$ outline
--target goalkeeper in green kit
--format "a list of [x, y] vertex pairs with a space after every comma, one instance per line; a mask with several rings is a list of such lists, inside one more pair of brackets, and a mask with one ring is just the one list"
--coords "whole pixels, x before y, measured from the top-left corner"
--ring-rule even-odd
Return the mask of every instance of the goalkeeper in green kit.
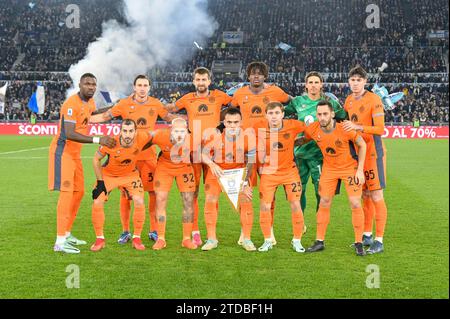
[[[325, 94], [322, 91], [324, 81], [322, 75], [318, 72], [313, 71], [308, 73], [305, 78], [305, 89], [307, 93], [294, 98], [285, 109], [285, 117], [295, 117], [299, 120], [304, 122], [306, 126], [316, 121], [316, 106], [320, 100], [328, 100], [332, 104], [335, 114], [335, 118], [338, 120], [346, 118], [346, 113], [335, 96], [329, 93]], [[323, 161], [323, 156], [315, 141], [311, 141], [301, 146], [296, 146], [294, 150], [295, 161], [300, 174], [302, 186], [301, 205], [302, 211], [305, 212], [306, 204], [306, 186], [310, 176], [314, 185], [317, 202], [315, 210], [317, 211], [320, 200], [318, 189]]]

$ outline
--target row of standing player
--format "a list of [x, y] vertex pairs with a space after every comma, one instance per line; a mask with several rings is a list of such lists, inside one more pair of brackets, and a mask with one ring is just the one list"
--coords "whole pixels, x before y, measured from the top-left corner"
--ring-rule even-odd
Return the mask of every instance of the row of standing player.
[[[169, 114], [185, 107], [189, 121], [189, 127], [193, 132], [195, 120], [200, 119], [201, 130], [219, 125], [220, 119], [220, 112], [223, 106], [230, 104], [240, 108], [242, 115], [242, 127], [248, 127], [265, 117], [264, 106], [275, 100], [287, 105], [286, 114], [295, 115], [306, 123], [316, 120], [314, 112], [310, 109], [320, 100], [324, 98], [321, 89], [323, 82], [320, 74], [314, 72], [307, 75], [306, 80], [307, 95], [293, 99], [278, 87], [264, 83], [268, 76], [267, 66], [259, 61], [248, 65], [247, 74], [251, 84], [236, 91], [233, 98], [220, 91], [207, 89], [211, 82], [209, 71], [204, 68], [198, 68], [194, 73], [194, 84], [197, 92], [189, 93], [173, 104], [164, 105], [156, 99], [147, 96], [151, 85], [145, 76], [138, 76], [134, 83], [134, 94], [122, 100], [111, 109], [106, 112], [91, 116], [95, 109], [92, 97], [95, 92], [96, 84], [95, 76], [88, 74], [80, 79], [80, 92], [67, 100], [61, 109], [61, 132], [54, 140], [50, 149], [49, 164], [49, 189], [61, 191], [57, 209], [57, 239], [55, 251], [80, 252], [75, 246], [84, 243], [70, 234], [70, 230], [76, 215], [84, 191], [82, 167], [79, 153], [82, 143], [98, 142], [111, 148], [115, 143], [111, 137], [93, 138], [87, 135], [87, 123], [103, 122], [119, 116], [134, 119], [139, 129], [152, 130], [158, 116], [168, 121], [180, 115]], [[364, 90], [364, 86], [367, 76], [361, 69], [357, 69], [350, 77], [350, 84], [353, 94], [348, 98], [345, 106], [352, 121], [344, 122], [344, 129], [362, 131], [366, 141], [382, 134], [378, 132], [379, 122], [384, 118], [373, 113], [381, 104], [373, 94]], [[156, 203], [153, 184], [156, 156], [153, 149], [149, 149], [140, 155], [137, 163], [145, 191], [149, 192], [150, 231], [149, 238], [157, 241]], [[365, 227], [364, 244], [382, 244], [382, 235], [378, 236], [385, 228], [377, 209], [377, 240], [371, 242], [368, 233], [372, 223], [375, 208], [379, 208], [382, 198], [383, 178], [375, 190], [369, 185], [364, 197]], [[296, 159], [302, 180], [304, 191], [309, 174], [312, 178], [318, 194], [318, 178], [313, 169], [317, 167], [320, 174], [321, 158], [315, 158], [316, 166], [309, 166], [310, 159], [301, 157], [301, 148], [312, 147], [307, 145], [296, 148]], [[193, 241], [197, 246], [201, 244], [200, 234], [198, 228], [198, 189], [201, 173], [204, 168], [203, 164], [194, 164], [194, 173], [197, 181], [194, 199]], [[124, 232], [118, 241], [125, 242], [130, 239], [129, 228], [130, 204], [129, 198], [124, 193], [121, 197], [121, 218]], [[375, 154], [376, 171], [368, 166], [364, 168], [366, 179], [376, 180], [380, 172], [379, 159], [384, 160], [385, 155]], [[342, 112], [338, 103], [332, 101], [336, 116]], [[273, 206], [272, 204], [271, 223], [271, 235], [272, 243], [276, 242], [273, 235]], [[306, 202], [302, 197], [301, 203], [304, 212]], [[379, 147], [375, 144], [374, 150], [379, 152]], [[378, 227], [378, 220], [382, 226]], [[304, 104], [301, 99], [306, 99]]]

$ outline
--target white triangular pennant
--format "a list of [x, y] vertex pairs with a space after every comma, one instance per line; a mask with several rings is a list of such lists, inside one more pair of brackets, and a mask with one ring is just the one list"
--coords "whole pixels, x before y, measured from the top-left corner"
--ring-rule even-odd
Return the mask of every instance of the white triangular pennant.
[[219, 179], [219, 183], [222, 189], [226, 194], [236, 211], [238, 210], [239, 202], [239, 196], [242, 189], [243, 179], [246, 173], [246, 168], [237, 168], [239, 169], [223, 170], [223, 175]]

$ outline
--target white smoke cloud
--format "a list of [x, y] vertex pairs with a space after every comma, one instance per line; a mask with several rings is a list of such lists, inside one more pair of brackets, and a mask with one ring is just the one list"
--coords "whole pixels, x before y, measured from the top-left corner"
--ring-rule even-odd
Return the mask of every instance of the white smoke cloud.
[[155, 66], [161, 67], [166, 65], [170, 62], [187, 60], [189, 51], [180, 48], [185, 47], [192, 47], [192, 43], [195, 41], [200, 43], [212, 35], [217, 27], [217, 23], [207, 14], [207, 0], [123, 0], [124, 12], [128, 25], [122, 25], [114, 20], [104, 22], [102, 35], [94, 42], [89, 44], [86, 56], [80, 61], [70, 67], [69, 73], [75, 87], [68, 91], [69, 95], [75, 93], [78, 89], [79, 80], [82, 74], [88, 72], [92, 73], [97, 77], [98, 91], [102, 90], [127, 93], [131, 90], [131, 83], [136, 75], [145, 73]]

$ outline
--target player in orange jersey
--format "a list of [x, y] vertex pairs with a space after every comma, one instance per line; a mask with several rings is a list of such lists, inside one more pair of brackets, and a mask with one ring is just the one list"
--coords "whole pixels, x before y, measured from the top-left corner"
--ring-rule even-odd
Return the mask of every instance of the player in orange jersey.
[[296, 120], [289, 120], [283, 119], [284, 115], [284, 106], [279, 102], [271, 102], [267, 104], [265, 111], [266, 115], [266, 120], [261, 120], [254, 125], [258, 141], [257, 151], [261, 165], [260, 170], [261, 179], [259, 188], [260, 196], [260, 225], [265, 239], [263, 245], [257, 249], [264, 252], [267, 251], [273, 247], [271, 228], [271, 208], [272, 204], [275, 200], [275, 194], [278, 186], [283, 186], [285, 191], [286, 197], [290, 205], [293, 230], [293, 235], [292, 246], [295, 251], [301, 253], [305, 251], [301, 243], [301, 239], [303, 231], [304, 223], [303, 215], [300, 204], [300, 200], [302, 189], [299, 174], [294, 161], [294, 144], [297, 134], [303, 132], [305, 128], [304, 123]]
[[[158, 117], [170, 122], [175, 116], [167, 112], [162, 103], [157, 99], [149, 95], [151, 84], [149, 78], [144, 75], [139, 75], [134, 79], [133, 86], [133, 94], [126, 98], [122, 99], [106, 112], [101, 114], [92, 116], [90, 121], [93, 123], [105, 122], [117, 117], [131, 119], [136, 122], [139, 131], [143, 131], [154, 130]], [[154, 146], [140, 153], [138, 158], [137, 165], [143, 185], [144, 189], [149, 195], [149, 201], [148, 206], [150, 219], [149, 240], [157, 241], [157, 226], [155, 206], [156, 200], [153, 186], [154, 172], [156, 165], [156, 152]], [[123, 231], [118, 240], [119, 243], [124, 244], [131, 240], [130, 225], [129, 226], [130, 217], [131, 201], [128, 200], [126, 194], [122, 193], [120, 199], [120, 204], [121, 220]]]
[[166, 247], [165, 231], [166, 227], [166, 208], [168, 199], [168, 195], [174, 180], [175, 179], [182, 198], [183, 206], [183, 234], [182, 247], [189, 249], [196, 249], [197, 245], [191, 240], [191, 235], [193, 224], [193, 201], [196, 184], [194, 171], [191, 162], [192, 139], [188, 132], [187, 124], [185, 120], [181, 118], [177, 118], [172, 121], [172, 125], [170, 129], [163, 129], [152, 132], [152, 137], [151, 144], [158, 146], [161, 150], [155, 172], [155, 178], [154, 187], [156, 195], [156, 209], [158, 224], [158, 239], [152, 248], [157, 251]]
[[84, 177], [82, 163], [80, 156], [82, 145], [84, 143], [95, 143], [110, 147], [115, 146], [115, 140], [110, 136], [96, 137], [88, 136], [88, 122], [91, 115], [96, 108], [93, 97], [95, 93], [97, 82], [96, 78], [93, 74], [87, 73], [81, 76], [79, 84], [79, 92], [69, 97], [62, 106], [60, 112], [60, 126], [59, 131], [52, 141], [49, 151], [48, 188], [50, 190], [60, 191], [57, 207], [57, 236], [53, 251], [58, 251], [68, 253], [77, 253], [81, 252], [74, 245], [86, 244], [86, 242], [78, 239], [71, 235], [71, 229], [79, 208], [84, 192]]
[[[364, 177], [363, 168], [366, 151], [366, 144], [361, 136], [354, 131], [345, 131], [342, 123], [337, 123], [334, 118], [335, 114], [332, 104], [329, 101], [323, 100], [317, 104], [317, 116], [318, 121], [311, 124], [307, 127], [304, 134], [305, 141], [314, 140], [321, 150], [324, 158], [322, 171], [319, 183], [319, 193], [320, 197], [319, 208], [317, 212], [317, 223], [316, 240], [314, 244], [306, 250], [310, 252], [322, 251], [325, 247], [324, 243], [326, 232], [330, 217], [330, 207], [337, 187], [340, 181], [344, 181], [345, 186], [351, 207], [352, 211], [352, 221], [354, 229], [356, 254], [360, 256], [366, 255], [362, 243], [362, 236], [364, 220], [364, 216], [361, 204], [362, 185], [364, 184]], [[358, 149], [358, 154], [356, 154], [356, 146]]]
[[[257, 122], [265, 118], [265, 108], [268, 103], [275, 101], [285, 104], [289, 103], [292, 98], [280, 88], [278, 86], [265, 83], [268, 80], [269, 74], [268, 66], [262, 62], [252, 62], [247, 66], [246, 73], [250, 84], [239, 89], [234, 93], [231, 105], [240, 109], [243, 117], [242, 127], [245, 129], [252, 126]], [[259, 170], [260, 163], [257, 161], [256, 169], [251, 177], [251, 183], [255, 188], [257, 185], [257, 174]], [[276, 242], [273, 232], [273, 225], [274, 207], [272, 204], [271, 213], [271, 236], [274, 246]], [[237, 243], [242, 243], [242, 232], [241, 237]]]
[[[348, 113], [350, 121], [345, 121], [343, 127], [347, 130], [355, 130], [361, 134], [367, 145], [366, 161], [364, 165], [364, 172], [366, 180], [363, 190], [363, 203], [365, 218], [365, 222], [363, 238], [363, 245], [370, 246], [366, 253], [373, 254], [380, 253], [384, 251], [383, 239], [387, 217], [387, 210], [383, 194], [383, 190], [386, 186], [386, 150], [381, 137], [384, 132], [384, 108], [380, 97], [376, 94], [368, 91], [364, 88], [367, 82], [367, 73], [362, 67], [358, 66], [349, 71], [349, 83], [352, 93], [345, 101], [344, 108]], [[374, 215], [376, 233], [374, 241], [372, 236], [373, 220]]]
[[[113, 189], [117, 188], [127, 195], [128, 198], [134, 202], [134, 211], [133, 220], [134, 232], [132, 242], [133, 249], [142, 250], [146, 250], [140, 239], [145, 220], [144, 189], [136, 165], [139, 155], [149, 142], [151, 137], [150, 132], [141, 130], [138, 132], [136, 123], [130, 119], [124, 119], [121, 125], [121, 130], [119, 136], [115, 137], [116, 142], [116, 146], [112, 148], [102, 146], [98, 150], [95, 155], [93, 160], [94, 170], [97, 180], [96, 186], [92, 193], [93, 200], [92, 211], [92, 219], [96, 236], [96, 241], [91, 247], [91, 251], [99, 251], [105, 247], [105, 241], [103, 229], [105, 219], [104, 210], [104, 204], [108, 199], [108, 195]], [[106, 157], [108, 157], [102, 167], [101, 160]]]
[[189, 129], [194, 140], [193, 161], [193, 165], [196, 181], [196, 190], [194, 198], [194, 220], [192, 236], [195, 244], [199, 246], [202, 243], [198, 225], [198, 194], [201, 177], [203, 170], [203, 178], [205, 178], [206, 167], [201, 162], [201, 152], [198, 148], [201, 144], [202, 139], [215, 133], [215, 129], [220, 123], [220, 116], [223, 106], [227, 106], [231, 101], [231, 97], [219, 90], [208, 90], [211, 83], [211, 75], [209, 69], [202, 67], [194, 69], [193, 77], [193, 81], [196, 91], [187, 94], [183, 96], [173, 104], [167, 104], [166, 107], [171, 112], [176, 112], [182, 109], [186, 110], [189, 122]]
[[218, 179], [223, 175], [223, 170], [229, 170], [246, 167], [246, 174], [244, 177], [244, 185], [242, 193], [240, 194], [239, 209], [242, 230], [244, 234], [244, 239], [242, 245], [247, 251], [255, 251], [256, 249], [251, 239], [251, 232], [253, 221], [253, 216], [252, 197], [253, 191], [249, 181], [256, 158], [256, 142], [254, 134], [248, 134], [241, 129], [242, 116], [238, 108], [229, 108], [225, 111], [224, 118], [224, 124], [225, 128], [223, 133], [218, 132], [209, 140], [204, 142], [203, 152], [202, 156], [203, 162], [209, 166], [206, 176], [205, 183], [205, 206], [204, 211], [207, 230], [207, 242], [202, 246], [202, 250], [210, 250], [216, 248], [218, 244], [216, 233], [216, 225], [218, 212], [217, 205], [220, 193], [222, 192]]

